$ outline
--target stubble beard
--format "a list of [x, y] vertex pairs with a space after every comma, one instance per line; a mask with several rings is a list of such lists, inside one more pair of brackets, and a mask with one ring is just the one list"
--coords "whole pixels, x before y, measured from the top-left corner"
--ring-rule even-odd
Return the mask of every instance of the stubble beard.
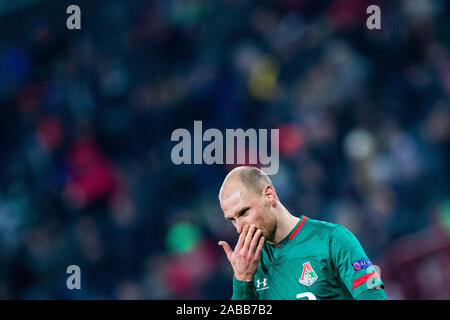
[[270, 242], [274, 242], [276, 230], [276, 223], [275, 219], [272, 221], [268, 221], [264, 223], [263, 224], [263, 231], [262, 235], [264, 236], [265, 240]]

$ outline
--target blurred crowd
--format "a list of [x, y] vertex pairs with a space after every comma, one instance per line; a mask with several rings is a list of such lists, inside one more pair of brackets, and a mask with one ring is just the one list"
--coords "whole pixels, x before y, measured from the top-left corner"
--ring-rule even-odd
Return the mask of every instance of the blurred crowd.
[[[170, 159], [172, 130], [180, 127], [193, 131], [193, 120], [202, 120], [204, 128], [278, 128], [280, 132], [280, 170], [272, 179], [281, 200], [292, 214], [343, 224], [357, 236], [373, 263], [379, 265], [389, 299], [450, 299], [450, 200], [449, 196], [450, 130], [450, 6], [447, 1], [289, 0], [265, 1], [239, 0], [164, 0], [102, 1], [78, 1], [81, 11], [81, 30], [66, 30], [66, 1], [43, 1], [0, 18], [0, 212], [0, 299], [230, 299], [232, 288], [232, 270], [217, 240], [237, 241], [236, 230], [224, 219], [217, 197], [221, 182], [232, 165], [174, 165]], [[376, 3], [381, 7], [381, 30], [366, 29], [366, 7]], [[78, 265], [81, 270], [81, 290], [67, 290], [67, 266]]]

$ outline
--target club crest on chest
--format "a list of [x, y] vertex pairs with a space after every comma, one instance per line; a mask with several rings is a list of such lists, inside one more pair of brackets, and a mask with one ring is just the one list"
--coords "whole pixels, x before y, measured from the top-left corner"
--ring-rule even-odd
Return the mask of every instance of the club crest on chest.
[[317, 274], [316, 273], [313, 269], [310, 262], [308, 261], [304, 263], [303, 264], [303, 268], [301, 276], [299, 280], [299, 283], [306, 286], [311, 286], [318, 278]]

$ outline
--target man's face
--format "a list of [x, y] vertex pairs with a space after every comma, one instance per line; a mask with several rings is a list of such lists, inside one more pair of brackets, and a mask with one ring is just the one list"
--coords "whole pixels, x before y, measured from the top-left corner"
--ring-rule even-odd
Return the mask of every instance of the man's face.
[[220, 201], [221, 207], [224, 212], [226, 219], [232, 222], [239, 234], [242, 232], [244, 226], [253, 224], [262, 231], [262, 235], [267, 239], [271, 238], [276, 227], [273, 215], [270, 211], [270, 206], [266, 203], [265, 203], [263, 194], [258, 195], [248, 190], [240, 184], [236, 183], [230, 183], [221, 193]]

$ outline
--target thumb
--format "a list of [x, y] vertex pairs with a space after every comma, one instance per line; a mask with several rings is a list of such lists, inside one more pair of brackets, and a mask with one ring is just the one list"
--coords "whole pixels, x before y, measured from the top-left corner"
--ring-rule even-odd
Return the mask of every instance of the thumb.
[[233, 253], [233, 251], [228, 243], [224, 241], [219, 241], [218, 245], [222, 247], [224, 250], [226, 254], [229, 261], [231, 261], [231, 256]]

